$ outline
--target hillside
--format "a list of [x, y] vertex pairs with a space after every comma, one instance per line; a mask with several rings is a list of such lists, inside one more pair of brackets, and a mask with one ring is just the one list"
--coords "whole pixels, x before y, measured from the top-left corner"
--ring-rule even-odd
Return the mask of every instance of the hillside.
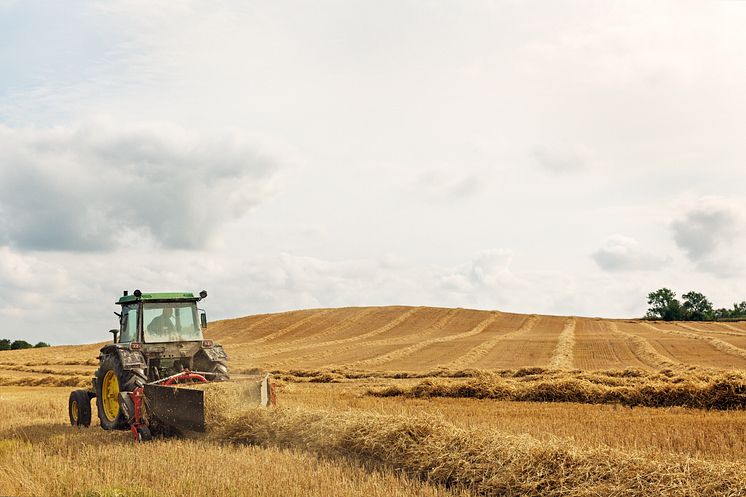
[[[698, 366], [728, 369], [746, 369], [746, 323], [670, 323], [518, 314], [464, 309], [388, 306], [305, 310], [250, 316], [211, 323], [207, 335], [223, 344], [231, 357], [231, 367], [236, 371], [254, 368], [281, 370], [343, 367], [355, 370], [425, 372], [438, 368], [455, 369], [513, 369], [532, 366], [590, 370], [633, 367], [652, 370], [680, 366]], [[0, 380], [5, 384], [50, 384], [65, 384], [89, 375], [95, 368], [99, 344], [0, 352]]]

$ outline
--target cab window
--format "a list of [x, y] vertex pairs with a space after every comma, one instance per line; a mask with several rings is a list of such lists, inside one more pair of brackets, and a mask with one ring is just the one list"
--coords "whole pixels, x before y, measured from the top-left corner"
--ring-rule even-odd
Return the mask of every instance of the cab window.
[[123, 306], [119, 342], [122, 343], [126, 343], [134, 341], [137, 341], [138, 305], [136, 304]]

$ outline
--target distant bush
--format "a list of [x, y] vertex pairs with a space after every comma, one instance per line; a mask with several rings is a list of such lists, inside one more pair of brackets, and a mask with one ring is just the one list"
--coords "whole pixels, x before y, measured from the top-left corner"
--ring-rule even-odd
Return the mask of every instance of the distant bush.
[[24, 340], [16, 340], [14, 341], [13, 341], [10, 348], [11, 350], [28, 349], [33, 347], [33, 345], [28, 342]]
[[734, 304], [732, 309], [722, 308], [715, 310], [712, 303], [703, 293], [691, 291], [683, 295], [683, 303], [676, 298], [676, 293], [666, 287], [648, 294], [648, 302], [650, 306], [645, 317], [646, 319], [670, 321], [721, 321], [746, 319], [746, 301]]
[[0, 351], [7, 350], [16, 350], [34, 348], [38, 348], [51, 347], [48, 343], [41, 341], [34, 345], [24, 340], [16, 340], [12, 341], [9, 339], [0, 339]]

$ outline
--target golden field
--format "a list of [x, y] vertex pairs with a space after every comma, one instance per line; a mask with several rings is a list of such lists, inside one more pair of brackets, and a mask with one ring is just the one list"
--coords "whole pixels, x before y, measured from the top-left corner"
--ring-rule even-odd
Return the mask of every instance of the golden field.
[[280, 407], [275, 411], [236, 413], [211, 434], [135, 445], [127, 432], [103, 432], [95, 420], [91, 429], [77, 430], [67, 426], [67, 396], [74, 385], [86, 385], [97, 364], [98, 344], [0, 352], [0, 495], [654, 495], [746, 495], [746, 414], [741, 407], [746, 390], [746, 323], [666, 323], [532, 315], [426, 307], [374, 307], [306, 310], [211, 322], [208, 336], [224, 344], [235, 378], [258, 369], [276, 372]]

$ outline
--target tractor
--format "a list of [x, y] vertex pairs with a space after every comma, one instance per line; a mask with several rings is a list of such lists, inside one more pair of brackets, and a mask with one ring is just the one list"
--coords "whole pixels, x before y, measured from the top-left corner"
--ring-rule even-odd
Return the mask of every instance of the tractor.
[[[192, 293], [144, 293], [137, 289], [130, 295], [126, 290], [116, 303], [121, 307], [121, 312], [115, 312], [119, 320], [119, 328], [110, 330], [114, 340], [100, 349], [99, 366], [92, 380], [90, 389], [73, 391], [70, 395], [68, 409], [71, 426], [86, 427], [91, 424], [91, 400], [95, 398], [100, 425], [105, 430], [130, 429], [137, 441], [149, 440], [152, 436], [179, 434], [182, 430], [205, 431], [204, 391], [193, 388], [180, 388], [191, 384], [229, 380], [229, 370], [226, 364], [228, 357], [221, 345], [203, 337], [203, 332], [207, 327], [206, 315], [196, 304], [208, 296], [203, 289], [196, 298]], [[248, 387], [257, 389], [262, 405], [268, 405], [273, 398], [274, 391], [267, 376]]]

